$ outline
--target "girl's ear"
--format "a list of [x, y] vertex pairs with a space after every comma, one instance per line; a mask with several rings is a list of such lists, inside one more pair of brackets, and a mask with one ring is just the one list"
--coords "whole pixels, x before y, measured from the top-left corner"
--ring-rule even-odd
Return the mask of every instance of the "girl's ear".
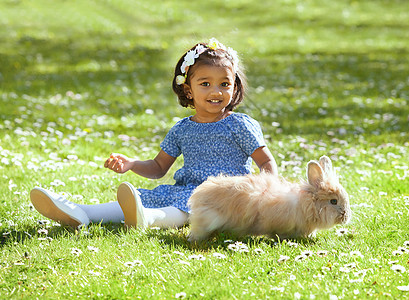
[[188, 84], [184, 83], [183, 86], [184, 91], [185, 95], [188, 99], [192, 99], [192, 95], [190, 86]]

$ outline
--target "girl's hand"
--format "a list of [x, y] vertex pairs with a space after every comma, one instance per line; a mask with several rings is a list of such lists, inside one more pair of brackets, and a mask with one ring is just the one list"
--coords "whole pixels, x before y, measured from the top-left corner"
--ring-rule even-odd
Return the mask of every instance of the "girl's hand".
[[115, 172], [118, 173], [124, 173], [128, 171], [132, 168], [134, 164], [134, 160], [130, 159], [122, 154], [112, 153], [109, 158], [105, 161], [104, 166], [106, 168], [110, 169]]

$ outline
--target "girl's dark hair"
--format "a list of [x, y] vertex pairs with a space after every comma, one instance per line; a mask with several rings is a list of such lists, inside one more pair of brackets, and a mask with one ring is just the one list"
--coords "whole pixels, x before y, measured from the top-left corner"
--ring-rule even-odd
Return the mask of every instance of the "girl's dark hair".
[[[233, 67], [236, 73], [235, 76], [235, 86], [232, 100], [226, 109], [232, 111], [243, 101], [247, 88], [247, 83], [245, 75], [240, 63], [234, 64], [234, 59], [226, 50], [220, 49], [210, 49], [206, 43], [200, 43], [191, 48], [190, 50], [194, 50], [200, 44], [206, 47], [206, 50], [197, 57], [194, 63], [188, 70], [185, 84], [190, 85], [190, 78], [196, 67], [200, 65], [206, 65], [226, 67]], [[180, 75], [184, 76], [181, 71], [181, 67], [187, 51], [179, 60], [175, 68], [174, 76], [172, 84], [173, 91], [175, 92], [178, 97], [179, 102], [181, 106], [194, 108], [194, 104], [192, 99], [188, 99], [185, 92], [184, 84], [180, 85], [176, 84], [176, 77]]]

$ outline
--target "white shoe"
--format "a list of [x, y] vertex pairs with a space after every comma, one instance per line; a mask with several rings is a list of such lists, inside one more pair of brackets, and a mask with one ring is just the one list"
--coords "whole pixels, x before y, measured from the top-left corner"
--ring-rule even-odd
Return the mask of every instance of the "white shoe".
[[46, 217], [58, 222], [64, 225], [68, 225], [72, 227], [76, 228], [82, 225], [88, 225], [90, 221], [87, 215], [80, 207], [69, 201], [62, 196], [42, 188], [37, 187], [31, 190], [30, 195], [31, 201], [35, 208], [39, 212]]
[[125, 225], [129, 227], [137, 227], [144, 228], [148, 227], [143, 210], [143, 206], [139, 194], [140, 194], [129, 182], [124, 182], [119, 185], [117, 192], [117, 199], [120, 205], [124, 215], [125, 221]]

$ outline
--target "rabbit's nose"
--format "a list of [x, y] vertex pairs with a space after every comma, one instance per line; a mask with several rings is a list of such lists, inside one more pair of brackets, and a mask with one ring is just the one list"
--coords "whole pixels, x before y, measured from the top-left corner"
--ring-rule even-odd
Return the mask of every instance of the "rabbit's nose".
[[349, 210], [343, 210], [342, 213], [342, 222], [345, 223], [349, 222], [349, 221], [351, 217], [351, 211]]

